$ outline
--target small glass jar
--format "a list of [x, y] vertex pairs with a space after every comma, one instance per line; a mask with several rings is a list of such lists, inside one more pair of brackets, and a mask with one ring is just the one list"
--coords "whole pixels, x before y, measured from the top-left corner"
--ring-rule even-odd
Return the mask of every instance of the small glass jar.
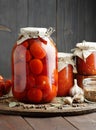
[[73, 79], [74, 81], [73, 74], [73, 67], [74, 63], [72, 59], [72, 57], [73, 55], [69, 53], [65, 53], [59, 52], [58, 55], [58, 91], [57, 95], [60, 96], [67, 96], [69, 93], [70, 88], [73, 86]]
[[20, 35], [18, 40], [13, 48], [12, 53], [12, 77], [13, 85], [12, 92], [14, 97], [19, 101], [31, 103], [43, 103], [50, 102], [55, 96], [56, 98], [58, 87], [58, 80], [57, 61], [57, 50], [53, 41], [50, 36], [52, 32], [53, 34], [53, 29], [51, 28], [48, 29], [44, 28], [32, 28], [28, 27], [26, 28], [21, 28], [20, 31]]
[[77, 72], [82, 75], [88, 75], [86, 76], [91, 75], [96, 75], [96, 43], [86, 42], [84, 41], [83, 43], [79, 43], [75, 46], [78, 48], [75, 48], [74, 54], [76, 57], [76, 64]]
[[96, 77], [92, 78], [85, 78], [83, 81], [83, 86], [85, 99], [90, 100], [88, 101], [96, 102]]
[[79, 85], [82, 89], [83, 87], [83, 80], [86, 78], [95, 78], [96, 76], [96, 75], [91, 75], [87, 76], [85, 75], [81, 75], [77, 73], [75, 77], [77, 80], [78, 87]]

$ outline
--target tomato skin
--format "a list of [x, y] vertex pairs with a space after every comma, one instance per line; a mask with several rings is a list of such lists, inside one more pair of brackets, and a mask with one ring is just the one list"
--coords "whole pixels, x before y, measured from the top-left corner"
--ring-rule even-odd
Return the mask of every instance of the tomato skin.
[[29, 75], [27, 79], [27, 84], [26, 88], [29, 89], [30, 89], [35, 86], [35, 78], [31, 75]]
[[49, 78], [46, 76], [41, 75], [37, 77], [36, 80], [36, 87], [42, 90], [47, 88], [47, 85], [49, 87], [50, 86], [49, 83]]
[[15, 98], [16, 99], [19, 101], [24, 101], [25, 102], [27, 98], [26, 97], [26, 91], [19, 92], [14, 90], [13, 88], [12, 91], [13, 95]]
[[34, 74], [40, 74], [41, 73], [43, 69], [43, 65], [41, 60], [37, 59], [32, 59], [29, 64], [31, 72]]
[[86, 58], [86, 60], [85, 61], [79, 57], [76, 56], [76, 64], [77, 72], [82, 75], [95, 75], [96, 73], [96, 52], [95, 52], [91, 54]]
[[27, 50], [26, 53], [26, 62], [29, 62], [30, 61], [32, 57], [29, 50]]
[[57, 94], [57, 89], [55, 85], [52, 85], [52, 89], [51, 87], [50, 91], [44, 99], [44, 103], [45, 101], [46, 103], [52, 101], [55, 96], [56, 98]]
[[28, 40], [25, 41], [21, 44], [26, 48], [28, 48], [29, 45]]
[[3, 80], [1, 81], [0, 82], [0, 96], [1, 98], [4, 94], [5, 84]]
[[73, 69], [72, 65], [69, 64], [68, 66], [63, 69], [59, 72], [58, 73], [58, 91], [57, 95], [60, 96], [68, 96], [70, 88], [73, 86]]
[[42, 99], [45, 100], [45, 98], [49, 95], [51, 87], [51, 85], [49, 83], [49, 78], [47, 76], [41, 75], [37, 77], [36, 80], [36, 88], [39, 88], [42, 92], [43, 96], [42, 94]]
[[1, 81], [0, 79], [0, 97], [4, 95], [9, 93], [12, 86], [12, 81], [8, 79], [4, 79], [4, 77]]
[[42, 91], [40, 89], [36, 88], [32, 88], [28, 91], [27, 95], [28, 99], [31, 103], [40, 103], [40, 102], [42, 99]]
[[12, 85], [12, 81], [8, 79], [9, 80], [5, 80], [5, 85], [3, 95], [4, 93], [4, 95], [9, 93], [11, 89]]
[[43, 59], [46, 55], [46, 51], [43, 49], [40, 41], [35, 41], [37, 42], [33, 42], [30, 47], [30, 51], [33, 56], [38, 59]]

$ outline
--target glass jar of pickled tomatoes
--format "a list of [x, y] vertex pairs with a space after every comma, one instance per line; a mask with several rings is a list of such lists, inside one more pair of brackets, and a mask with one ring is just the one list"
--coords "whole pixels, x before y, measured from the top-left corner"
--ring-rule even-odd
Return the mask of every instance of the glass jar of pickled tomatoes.
[[73, 60], [73, 54], [69, 53], [67, 53], [59, 52], [58, 55], [58, 91], [57, 95], [61, 97], [62, 96], [68, 96], [69, 94], [70, 89], [73, 85], [73, 79], [74, 81], [73, 72], [74, 63]]
[[74, 53], [74, 54], [76, 57], [76, 66], [78, 74], [85, 75], [85, 76], [92, 75], [96, 75], [96, 43], [94, 42], [88, 42], [84, 41], [81, 43], [77, 43]]
[[53, 32], [53, 29], [51, 28], [48, 29], [44, 28], [35, 28], [28, 27], [24, 28], [21, 28], [20, 31], [20, 35], [18, 40], [13, 48], [12, 53], [12, 77], [13, 85], [12, 92], [14, 97], [19, 101], [30, 103], [45, 103], [50, 102], [55, 96], [56, 98], [58, 87], [58, 79], [57, 60], [57, 50], [54, 42], [51, 38], [50, 36]]

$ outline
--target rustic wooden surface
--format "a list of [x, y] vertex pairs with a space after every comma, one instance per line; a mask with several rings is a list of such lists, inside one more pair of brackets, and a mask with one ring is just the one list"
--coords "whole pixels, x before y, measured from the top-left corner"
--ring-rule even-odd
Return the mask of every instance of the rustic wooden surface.
[[49, 130], [49, 129], [52, 130], [95, 130], [96, 128], [96, 113], [90, 113], [92, 114], [88, 114], [76, 116], [71, 116], [63, 117], [65, 116], [51, 117], [46, 117], [42, 118], [42, 117], [39, 118], [19, 116], [17, 115], [18, 116], [6, 115], [0, 114], [0, 130], [21, 130], [19, 129], [28, 130], [46, 130], [44, 129]]
[[[44, 104], [30, 104], [22, 103], [17, 101], [12, 97], [8, 98], [0, 99], [0, 114], [18, 115], [22, 116], [37, 117], [44, 117], [65, 116], [71, 116], [86, 114], [94, 112], [96, 112], [96, 103], [90, 102], [77, 103], [73, 103], [70, 105], [64, 103], [64, 97], [60, 98], [61, 97], [56, 97], [52, 102]], [[15, 102], [15, 106], [14, 104]]]

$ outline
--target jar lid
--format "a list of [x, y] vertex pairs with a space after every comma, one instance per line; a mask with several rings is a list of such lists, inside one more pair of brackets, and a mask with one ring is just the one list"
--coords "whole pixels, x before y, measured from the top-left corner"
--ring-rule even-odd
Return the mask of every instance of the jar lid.
[[49, 37], [55, 30], [51, 27], [47, 29], [48, 28], [44, 28], [30, 27], [24, 27], [26, 28], [22, 28], [20, 29], [19, 40], [18, 38], [17, 44], [21, 44], [23, 42], [28, 39], [41, 37], [44, 38], [45, 37]]
[[76, 44], [76, 48], [75, 48], [71, 50], [75, 52], [73, 53], [74, 55], [79, 57], [85, 61], [86, 61], [86, 58], [92, 53], [96, 51], [96, 42], [89, 42], [83, 41], [82, 43], [78, 43]]
[[96, 49], [96, 42], [86, 42], [85, 40], [81, 43], [77, 43], [76, 46], [77, 47], [81, 49], [86, 50], [93, 49], [91, 50]]
[[73, 54], [72, 53], [68, 53], [58, 52], [58, 58], [60, 58], [64, 57], [62, 58], [67, 57], [72, 58], [73, 56]]
[[58, 73], [60, 71], [69, 64], [71, 64], [73, 67], [74, 68], [73, 54], [72, 53], [68, 53], [58, 52]]
[[20, 30], [20, 34], [28, 34], [32, 37], [38, 37], [39, 36], [44, 37], [46, 35], [47, 29], [48, 28], [43, 28], [29, 27], [24, 27], [26, 28], [21, 28]]

